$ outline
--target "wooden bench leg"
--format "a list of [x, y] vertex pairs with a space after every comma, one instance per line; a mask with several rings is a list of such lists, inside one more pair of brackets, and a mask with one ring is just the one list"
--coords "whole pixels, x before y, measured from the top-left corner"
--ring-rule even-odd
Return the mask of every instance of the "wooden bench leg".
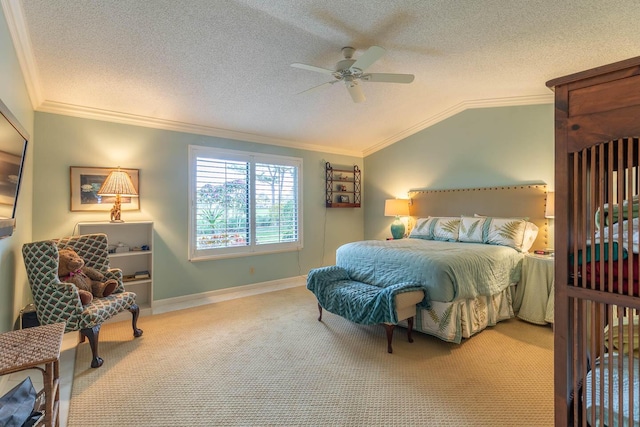
[[393, 331], [395, 327], [396, 326], [392, 324], [388, 324], [384, 323], [383, 325], [385, 328], [388, 344], [388, 353], [392, 353], [393, 352], [392, 347], [392, 343]]
[[412, 333], [414, 321], [414, 317], [412, 316], [407, 319], [408, 326], [407, 327], [408, 342], [411, 343], [413, 343]]
[[[393, 332], [396, 325], [383, 323], [385, 329], [387, 337], [388, 347], [388, 354], [393, 352], [392, 348], [392, 344]], [[407, 319], [408, 324], [407, 329], [408, 342], [413, 343], [414, 341], [412, 337], [412, 333], [414, 322], [414, 316]]]

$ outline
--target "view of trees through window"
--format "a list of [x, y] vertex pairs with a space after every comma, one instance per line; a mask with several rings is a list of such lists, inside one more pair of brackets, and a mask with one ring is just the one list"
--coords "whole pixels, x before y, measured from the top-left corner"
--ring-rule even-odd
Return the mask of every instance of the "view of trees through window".
[[298, 241], [298, 167], [263, 162], [237, 161], [204, 157], [198, 157], [196, 161], [196, 186], [197, 190], [196, 227], [197, 249], [206, 249], [291, 242]]

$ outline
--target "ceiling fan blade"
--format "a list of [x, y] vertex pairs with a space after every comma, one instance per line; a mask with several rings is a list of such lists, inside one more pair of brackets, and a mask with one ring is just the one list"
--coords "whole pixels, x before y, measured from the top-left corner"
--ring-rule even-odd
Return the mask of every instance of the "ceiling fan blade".
[[411, 83], [414, 79], [414, 75], [410, 74], [404, 74], [382, 73], [371, 73], [369, 74], [365, 74], [361, 76], [361, 80], [371, 82], [377, 82], [400, 83]]
[[331, 70], [306, 64], [298, 63], [292, 63], [291, 66], [297, 68], [311, 71], [318, 72], [325, 74], [333, 74], [334, 72], [335, 71]]
[[339, 80], [333, 80], [335, 81], [326, 82], [297, 93], [298, 95], [300, 94], [309, 92], [314, 91], [318, 89], [327, 85], [331, 85], [337, 82]]
[[386, 51], [384, 48], [377, 46], [372, 46], [365, 52], [364, 52], [350, 68], [351, 69], [355, 68], [361, 71], [363, 71], [383, 56]]
[[366, 98], [365, 97], [361, 87], [360, 86], [357, 81], [347, 81], [345, 83], [350, 94], [352, 98], [355, 103], [359, 103], [364, 102]]

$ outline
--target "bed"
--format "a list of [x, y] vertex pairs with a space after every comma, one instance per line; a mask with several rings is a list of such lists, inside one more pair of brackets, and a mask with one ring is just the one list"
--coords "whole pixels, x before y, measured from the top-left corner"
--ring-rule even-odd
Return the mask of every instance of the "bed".
[[[380, 286], [390, 283], [409, 282], [423, 286], [427, 295], [428, 308], [418, 308], [414, 324], [415, 330], [435, 336], [445, 341], [457, 343], [496, 323], [513, 317], [512, 292], [521, 275], [524, 252], [547, 247], [547, 222], [544, 217], [546, 194], [545, 183], [519, 186], [447, 190], [418, 190], [410, 192], [412, 217], [416, 219], [407, 239], [383, 241], [377, 240], [349, 243], [339, 248], [336, 255], [336, 264], [348, 271], [353, 280]], [[516, 226], [515, 234], [508, 238], [504, 237], [504, 229]]]

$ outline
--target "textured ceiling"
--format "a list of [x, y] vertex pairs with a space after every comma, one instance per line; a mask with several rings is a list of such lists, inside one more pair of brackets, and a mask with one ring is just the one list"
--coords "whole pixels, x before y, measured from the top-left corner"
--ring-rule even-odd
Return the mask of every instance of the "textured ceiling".
[[[549, 79], [639, 55], [640, 2], [636, 0], [463, 0], [378, 0], [374, 1], [314, 0], [146, 0], [1, 0], [35, 110], [80, 116], [339, 153], [366, 155], [468, 107], [550, 102], [553, 96], [544, 84]], [[369, 68], [369, 72], [415, 74], [412, 84], [362, 83], [367, 102], [354, 104], [342, 83], [303, 93], [298, 93], [330, 80], [331, 76], [290, 67], [294, 61], [333, 69], [344, 45], [356, 47], [356, 58], [372, 45], [384, 46], [386, 54]]]

